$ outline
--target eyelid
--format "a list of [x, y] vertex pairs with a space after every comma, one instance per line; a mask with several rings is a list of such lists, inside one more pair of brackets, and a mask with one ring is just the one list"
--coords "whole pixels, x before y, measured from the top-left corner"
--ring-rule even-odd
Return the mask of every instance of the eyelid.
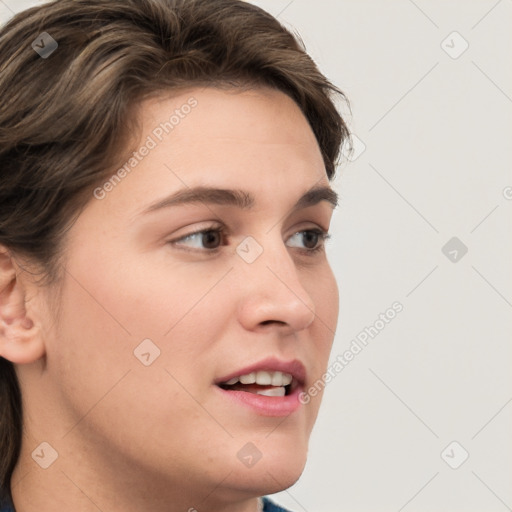
[[[181, 246], [181, 248], [179, 243], [188, 238], [208, 232], [215, 232], [219, 233], [224, 237], [229, 236], [229, 231], [225, 225], [221, 224], [211, 224], [199, 228], [178, 238], [167, 241], [169, 244], [177, 246], [181, 249], [189, 252], [201, 254], [214, 254], [220, 250], [223, 247], [230, 244], [223, 244], [220, 246], [213, 249], [200, 249], [188, 248]], [[306, 227], [294, 230], [294, 232], [285, 240], [287, 241], [295, 235], [306, 232], [313, 232], [319, 235], [321, 242], [315, 249], [301, 248], [296, 248], [297, 250], [310, 255], [321, 250], [325, 247], [325, 243], [332, 237], [331, 233], [318, 225], [311, 227]]]
[[190, 232], [175, 239], [168, 241], [171, 242], [177, 242], [197, 234], [199, 234], [210, 231], [221, 231], [225, 233], [227, 229], [224, 225], [220, 224], [213, 224], [202, 227], [201, 227], [196, 230]]

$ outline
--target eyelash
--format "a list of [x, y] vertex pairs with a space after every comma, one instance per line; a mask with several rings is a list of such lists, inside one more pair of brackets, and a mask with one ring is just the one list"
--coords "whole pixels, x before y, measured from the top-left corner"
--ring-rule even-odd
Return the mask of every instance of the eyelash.
[[[313, 256], [321, 251], [325, 249], [325, 242], [331, 238], [331, 234], [321, 229], [316, 228], [314, 229], [308, 229], [295, 232], [292, 236], [304, 233], [314, 233], [319, 235], [320, 241], [319, 245], [313, 249], [298, 249], [309, 256]], [[179, 242], [199, 234], [212, 233], [220, 234], [224, 239], [227, 235], [227, 229], [223, 226], [211, 226], [188, 234], [178, 239], [169, 241], [170, 244], [175, 245]], [[213, 254], [218, 253], [222, 246], [212, 249], [201, 249], [179, 248], [186, 251], [195, 253], [202, 252]]]

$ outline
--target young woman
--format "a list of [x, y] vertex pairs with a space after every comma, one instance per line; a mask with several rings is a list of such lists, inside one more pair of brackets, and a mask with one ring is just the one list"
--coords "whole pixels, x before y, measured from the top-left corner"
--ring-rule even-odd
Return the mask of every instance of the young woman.
[[307, 391], [325, 372], [338, 317], [338, 289], [324, 249], [337, 194], [330, 188], [341, 143], [348, 131], [333, 102], [341, 93], [319, 71], [295, 38], [268, 13], [239, 0], [57, 0], [17, 14], [0, 32], [0, 480], [4, 510], [22, 512], [74, 511], [247, 512], [284, 510], [262, 496], [288, 488], [299, 478], [306, 460], [308, 442], [322, 395], [307, 396]]

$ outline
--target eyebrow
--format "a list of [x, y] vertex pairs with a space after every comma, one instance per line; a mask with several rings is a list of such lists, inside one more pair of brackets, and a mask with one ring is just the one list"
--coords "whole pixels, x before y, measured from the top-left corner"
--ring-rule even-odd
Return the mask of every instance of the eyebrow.
[[[153, 212], [165, 208], [181, 205], [197, 203], [221, 205], [234, 206], [243, 210], [251, 210], [255, 203], [255, 199], [253, 195], [246, 191], [238, 189], [228, 189], [200, 186], [191, 188], [183, 189], [150, 205], [142, 212], [143, 214]], [[316, 205], [322, 201], [326, 201], [331, 205], [333, 209], [337, 207], [338, 203], [338, 194], [330, 188], [325, 186], [314, 187], [304, 193], [297, 201], [291, 211], [302, 209]]]

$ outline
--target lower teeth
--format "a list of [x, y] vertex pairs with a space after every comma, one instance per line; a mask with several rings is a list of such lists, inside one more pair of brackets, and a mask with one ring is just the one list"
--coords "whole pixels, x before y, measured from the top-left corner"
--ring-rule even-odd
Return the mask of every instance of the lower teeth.
[[285, 387], [273, 387], [275, 388], [271, 388], [255, 391], [255, 394], [263, 395], [264, 396], [276, 397], [285, 396], [286, 392]]

